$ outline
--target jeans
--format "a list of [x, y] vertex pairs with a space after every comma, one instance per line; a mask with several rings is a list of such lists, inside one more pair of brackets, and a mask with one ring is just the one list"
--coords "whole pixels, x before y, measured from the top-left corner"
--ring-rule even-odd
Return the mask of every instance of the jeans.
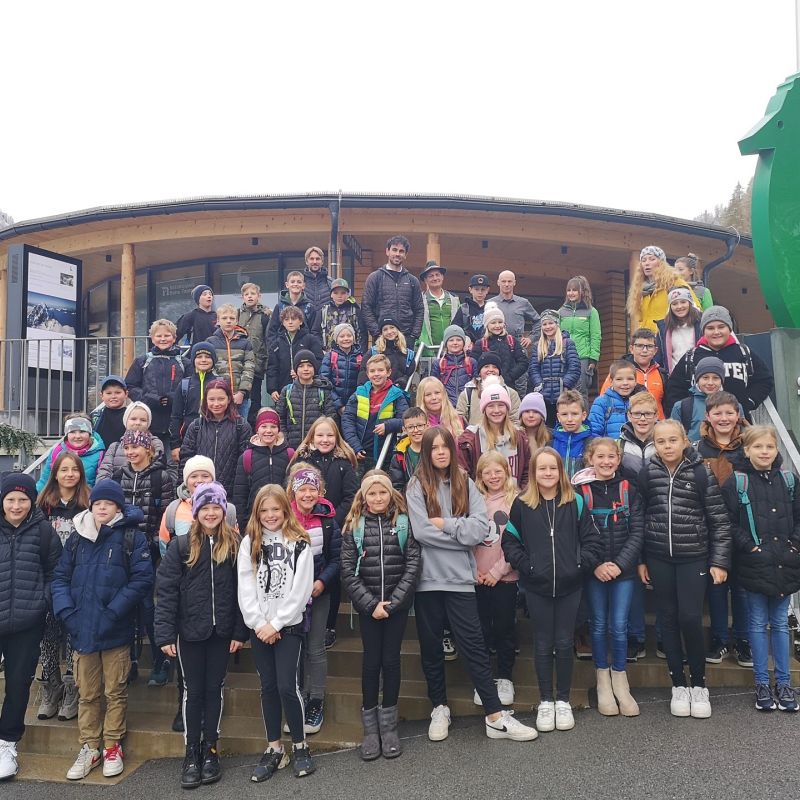
[[[637, 576], [634, 580], [633, 595], [628, 620], [628, 636], [640, 644], [644, 644], [646, 637], [645, 615], [646, 595], [647, 590], [644, 583]], [[657, 642], [663, 642], [663, 633], [660, 615], [656, 610], [655, 627]]]
[[[771, 639], [776, 684], [790, 684], [790, 635], [788, 625], [788, 609], [790, 597], [773, 597], [747, 591], [745, 595], [749, 610], [749, 641], [752, 650], [755, 684], [769, 684], [768, 664], [769, 644]], [[767, 631], [768, 623], [770, 628], [769, 641]]]
[[242, 403], [242, 404], [236, 407], [237, 413], [247, 422], [251, 403], [251, 398], [247, 397]]
[[481, 585], [476, 586], [477, 607], [484, 639], [487, 647], [493, 646], [497, 653], [497, 678], [511, 680], [516, 655], [515, 650], [516, 643], [515, 635], [517, 586], [515, 582], [504, 582], [500, 581], [492, 587]]
[[597, 669], [605, 669], [609, 668], [608, 655], [608, 636], [611, 635], [611, 668], [618, 672], [626, 670], [628, 619], [636, 578], [620, 579], [602, 582], [592, 575], [586, 586], [591, 612], [591, 632], [593, 660]]
[[359, 614], [359, 626], [363, 648], [362, 671], [362, 706], [366, 711], [378, 706], [381, 675], [383, 679], [383, 706], [389, 708], [397, 705], [401, 681], [401, 647], [408, 617], [408, 610], [399, 610], [385, 619], [378, 620], [369, 615]]
[[304, 695], [311, 699], [323, 700], [325, 695], [328, 662], [324, 643], [331, 597], [328, 591], [313, 600], [311, 608], [311, 622], [304, 646], [303, 678], [302, 685]]
[[747, 595], [744, 589], [729, 577], [728, 581], [715, 585], [709, 578], [708, 599], [711, 635], [726, 644], [729, 638], [728, 621], [728, 599], [729, 591], [731, 596], [732, 628], [733, 638], [739, 640], [749, 640], [749, 619]]
[[40, 653], [40, 645], [43, 629], [43, 623], [19, 632], [0, 636], [0, 651], [4, 659], [5, 694], [0, 715], [0, 740], [18, 742], [23, 736], [25, 729], [24, 721], [31, 685]]

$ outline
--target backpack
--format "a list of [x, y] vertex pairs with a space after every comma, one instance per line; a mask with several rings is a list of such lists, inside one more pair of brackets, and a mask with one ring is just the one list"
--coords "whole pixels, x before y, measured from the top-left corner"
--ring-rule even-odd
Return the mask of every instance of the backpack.
[[[164, 521], [168, 532], [170, 541], [176, 537], [175, 529], [177, 508], [182, 501], [181, 499], [175, 499], [166, 508]], [[230, 526], [235, 528], [237, 524], [236, 514], [232, 512], [232, 504], [229, 503], [227, 508], [226, 517], [226, 521]]]
[[692, 424], [694, 397], [690, 396], [683, 399], [680, 404], [680, 421], [685, 430], [688, 432]]
[[[746, 364], [747, 379], [749, 380], [754, 374], [754, 367], [752, 357], [752, 353], [750, 349], [747, 345], [737, 341], [736, 343], [740, 350], [742, 357]], [[692, 383], [694, 383], [693, 377], [696, 364], [695, 360], [697, 347], [694, 347], [690, 352], [690, 356], [687, 362], [687, 370], [686, 374]]]
[[[756, 545], [761, 545], [761, 540], [757, 533], [755, 523], [752, 507], [747, 491], [749, 483], [749, 476], [745, 473], [735, 471], [736, 485], [740, 505], [745, 508], [751, 535]], [[791, 502], [794, 502], [795, 477], [794, 473], [790, 471], [780, 470], [781, 476], [788, 490]]]
[[[130, 577], [130, 564], [134, 548], [135, 536], [137, 532], [136, 527], [126, 527], [124, 531], [123, 547], [124, 561], [126, 576]], [[71, 556], [71, 561], [73, 566], [80, 538], [80, 535], [75, 531], [71, 534], [67, 543]]]
[[[339, 374], [338, 367], [339, 353], [332, 349], [330, 352], [330, 362], [332, 370], [336, 373], [336, 377], [338, 381]], [[356, 373], [361, 369], [363, 359], [363, 355], [360, 353], [356, 355]]]
[[[295, 417], [291, 400], [291, 390], [294, 383], [290, 383], [284, 388], [287, 410], [291, 421], [294, 426], [298, 423]], [[319, 402], [320, 412], [322, 412], [325, 399], [325, 392], [319, 385], [317, 388], [319, 396]]]
[[[363, 543], [364, 537], [364, 518], [360, 517], [353, 531], [353, 537], [358, 555], [356, 562], [354, 574], [355, 576], [359, 575], [361, 561], [364, 555]], [[409, 521], [406, 514], [399, 514], [397, 520], [396, 529], [396, 533], [401, 550], [405, 553], [408, 538], [409, 526]]]
[[[576, 497], [581, 496], [585, 499], [589, 511], [595, 518], [599, 518], [601, 525], [604, 529], [608, 527], [609, 518], [613, 516], [613, 521], [616, 522], [618, 515], [627, 521], [630, 516], [629, 491], [630, 485], [628, 480], [622, 480], [619, 485], [619, 502], [614, 501], [611, 508], [598, 509], [594, 510], [593, 499], [593, 493], [590, 484], [582, 484], [580, 487], [580, 495], [576, 493]], [[629, 526], [629, 521], [625, 523]]]
[[[142, 366], [143, 374], [147, 368], [155, 358], [167, 358], [176, 362], [182, 377], [184, 374], [184, 365], [181, 357], [178, 353], [177, 355], [166, 356], [154, 354], [152, 351], [148, 351], [145, 357], [145, 360]], [[172, 380], [176, 378], [175, 371], [175, 367], [173, 366]]]
[[[461, 366], [457, 364], [448, 364], [446, 357], [442, 357], [439, 362], [440, 378], [442, 384], [446, 386], [449, 379], [453, 372]], [[465, 354], [463, 367], [468, 376], [468, 379], [472, 379], [474, 375], [473, 359], [469, 356]]]
[[[162, 492], [163, 470], [157, 469], [150, 474], [150, 488], [152, 503], [155, 508], [160, 508], [162, 504]], [[114, 471], [111, 478], [115, 483], [120, 484], [123, 472], [122, 468]], [[132, 502], [131, 504], [139, 505]]]
[[[489, 352], [490, 350], [489, 343], [488, 339], [484, 335], [479, 341], [482, 352]], [[513, 353], [516, 342], [515, 338], [510, 334], [506, 334], [506, 342], [509, 348]]]

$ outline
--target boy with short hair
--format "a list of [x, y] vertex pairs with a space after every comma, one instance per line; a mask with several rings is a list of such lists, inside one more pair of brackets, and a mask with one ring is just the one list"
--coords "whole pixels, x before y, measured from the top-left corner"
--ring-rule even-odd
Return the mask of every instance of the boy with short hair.
[[556, 410], [557, 422], [553, 429], [552, 446], [562, 457], [567, 474], [571, 477], [583, 467], [583, 452], [586, 444], [592, 436], [589, 426], [585, 424], [587, 414], [585, 401], [582, 394], [578, 390], [569, 389], [561, 392], [556, 402]]
[[593, 437], [609, 437], [615, 439], [619, 438], [622, 427], [627, 420], [628, 406], [631, 395], [636, 391], [646, 391], [637, 381], [636, 367], [627, 360], [619, 360], [612, 363], [610, 368], [611, 386], [606, 392], [595, 399], [589, 413], [589, 427]]
[[404, 492], [408, 482], [413, 475], [419, 462], [422, 438], [429, 425], [428, 416], [422, 408], [415, 406], [409, 408], [402, 416], [404, 436], [396, 445], [389, 469], [389, 474], [393, 485], [400, 493]]
[[402, 427], [402, 417], [408, 407], [405, 393], [391, 382], [391, 367], [389, 359], [384, 354], [376, 354], [367, 361], [366, 369], [368, 380], [357, 389], [348, 402], [342, 417], [342, 430], [344, 438], [357, 455], [362, 471], [366, 472], [375, 466], [386, 436], [399, 432]]
[[250, 396], [251, 402], [248, 420], [253, 428], [257, 413], [262, 404], [262, 388], [266, 367], [268, 352], [266, 334], [271, 312], [261, 304], [261, 289], [256, 283], [248, 282], [241, 286], [242, 305], [238, 312], [237, 324], [246, 330], [254, 355], [254, 374]]
[[475, 342], [482, 338], [485, 332], [484, 323], [484, 313], [490, 288], [489, 278], [483, 274], [477, 274], [470, 277], [468, 289], [470, 297], [460, 304], [452, 323], [461, 327], [469, 338], [466, 349], [471, 350]]
[[273, 402], [277, 402], [281, 391], [294, 377], [293, 362], [297, 353], [303, 350], [310, 350], [318, 360], [322, 358], [322, 349], [319, 340], [310, 333], [305, 325], [302, 311], [294, 306], [287, 306], [279, 315], [280, 329], [270, 341], [270, 352], [267, 362], [266, 376], [267, 390]]
[[271, 353], [274, 343], [274, 339], [280, 332], [282, 319], [281, 314], [287, 307], [294, 307], [299, 309], [303, 316], [303, 320], [306, 330], [310, 332], [314, 323], [315, 311], [313, 302], [305, 294], [305, 279], [303, 273], [295, 270], [288, 273], [285, 280], [285, 289], [280, 292], [279, 299], [273, 310], [267, 329], [267, 343]]
[[128, 399], [128, 389], [124, 378], [117, 375], [108, 375], [101, 385], [101, 405], [91, 413], [90, 417], [94, 431], [98, 433], [107, 449], [114, 442], [119, 440], [126, 430], [123, 419]]
[[621, 460], [620, 471], [623, 477], [631, 481], [637, 481], [640, 472], [643, 467], [655, 453], [653, 434], [655, 426], [658, 421], [658, 405], [656, 400], [649, 392], [643, 391], [635, 394], [630, 398], [628, 410], [628, 420], [621, 428], [619, 442]]
[[233, 394], [233, 400], [241, 417], [247, 420], [250, 404], [250, 393], [252, 389], [255, 370], [255, 354], [246, 329], [237, 324], [238, 315], [237, 310], [232, 304], [223, 304], [217, 311], [219, 327], [207, 341], [215, 350], [216, 355], [215, 374], [227, 380]]
[[179, 343], [188, 336], [190, 346], [197, 342], [206, 340], [214, 331], [217, 326], [217, 319], [216, 314], [212, 309], [214, 297], [213, 291], [209, 285], [201, 284], [192, 288], [191, 295], [196, 307], [179, 318], [177, 324], [176, 339]]
[[276, 405], [276, 411], [280, 419], [287, 445], [291, 448], [297, 449], [302, 442], [312, 424], [321, 416], [333, 417], [336, 413], [332, 397], [332, 387], [328, 381], [318, 376], [319, 363], [314, 353], [308, 350], [302, 350], [295, 355], [293, 366], [296, 379], [282, 389]]
[[706, 404], [708, 396], [720, 391], [723, 385], [725, 370], [723, 362], [718, 357], [708, 356], [700, 360], [695, 367], [694, 382], [690, 389], [691, 393], [689, 397], [676, 402], [671, 410], [670, 417], [680, 422], [686, 431], [690, 442], [698, 442], [701, 438], [701, 424], [706, 418]]
[[335, 330], [342, 324], [349, 324], [354, 329], [355, 343], [364, 354], [368, 350], [368, 336], [360, 306], [351, 295], [348, 282], [344, 279], [339, 278], [332, 281], [330, 289], [330, 300], [323, 305], [316, 313], [311, 332], [315, 336], [320, 340], [324, 351], [330, 350], [336, 342]]
[[456, 325], [450, 325], [445, 330], [443, 336], [444, 352], [440, 359], [433, 359], [431, 374], [443, 383], [449, 399], [455, 407], [458, 402], [459, 396], [469, 381], [477, 375], [478, 369], [476, 360], [464, 353], [468, 339], [463, 329]]

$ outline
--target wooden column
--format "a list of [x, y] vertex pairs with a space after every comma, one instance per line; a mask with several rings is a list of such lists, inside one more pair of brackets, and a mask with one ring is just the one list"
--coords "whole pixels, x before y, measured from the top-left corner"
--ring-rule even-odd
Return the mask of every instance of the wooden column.
[[604, 381], [611, 363], [628, 352], [627, 339], [625, 305], [626, 301], [624, 273], [611, 271], [606, 273], [605, 279], [602, 284], [596, 287], [593, 292], [596, 307], [601, 321], [602, 335], [601, 354], [598, 366], [599, 386]]
[[120, 311], [120, 334], [122, 338], [122, 374], [126, 372], [135, 357], [135, 342], [134, 338], [135, 332], [135, 276], [136, 266], [134, 244], [123, 244], [121, 268]]
[[440, 242], [438, 233], [428, 233], [427, 237], [426, 254], [426, 261], [430, 261], [432, 260], [441, 265], [441, 253]]

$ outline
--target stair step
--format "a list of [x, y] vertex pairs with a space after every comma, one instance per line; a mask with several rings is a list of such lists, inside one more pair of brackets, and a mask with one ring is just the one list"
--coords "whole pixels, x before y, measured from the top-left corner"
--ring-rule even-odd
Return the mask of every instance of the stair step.
[[[20, 754], [18, 780], [43, 781], [71, 784], [79, 783], [67, 779], [66, 774], [74, 761], [79, 749], [76, 742], [71, 755], [60, 755], [49, 753], [32, 752], [27, 749], [25, 739], [20, 744], [19, 750]], [[102, 773], [102, 766], [97, 767], [85, 778], [80, 781], [81, 784], [106, 786], [115, 785], [131, 775], [143, 764], [144, 760], [133, 760], [126, 752], [124, 761], [125, 769], [121, 774], [112, 778], [105, 778]]]

